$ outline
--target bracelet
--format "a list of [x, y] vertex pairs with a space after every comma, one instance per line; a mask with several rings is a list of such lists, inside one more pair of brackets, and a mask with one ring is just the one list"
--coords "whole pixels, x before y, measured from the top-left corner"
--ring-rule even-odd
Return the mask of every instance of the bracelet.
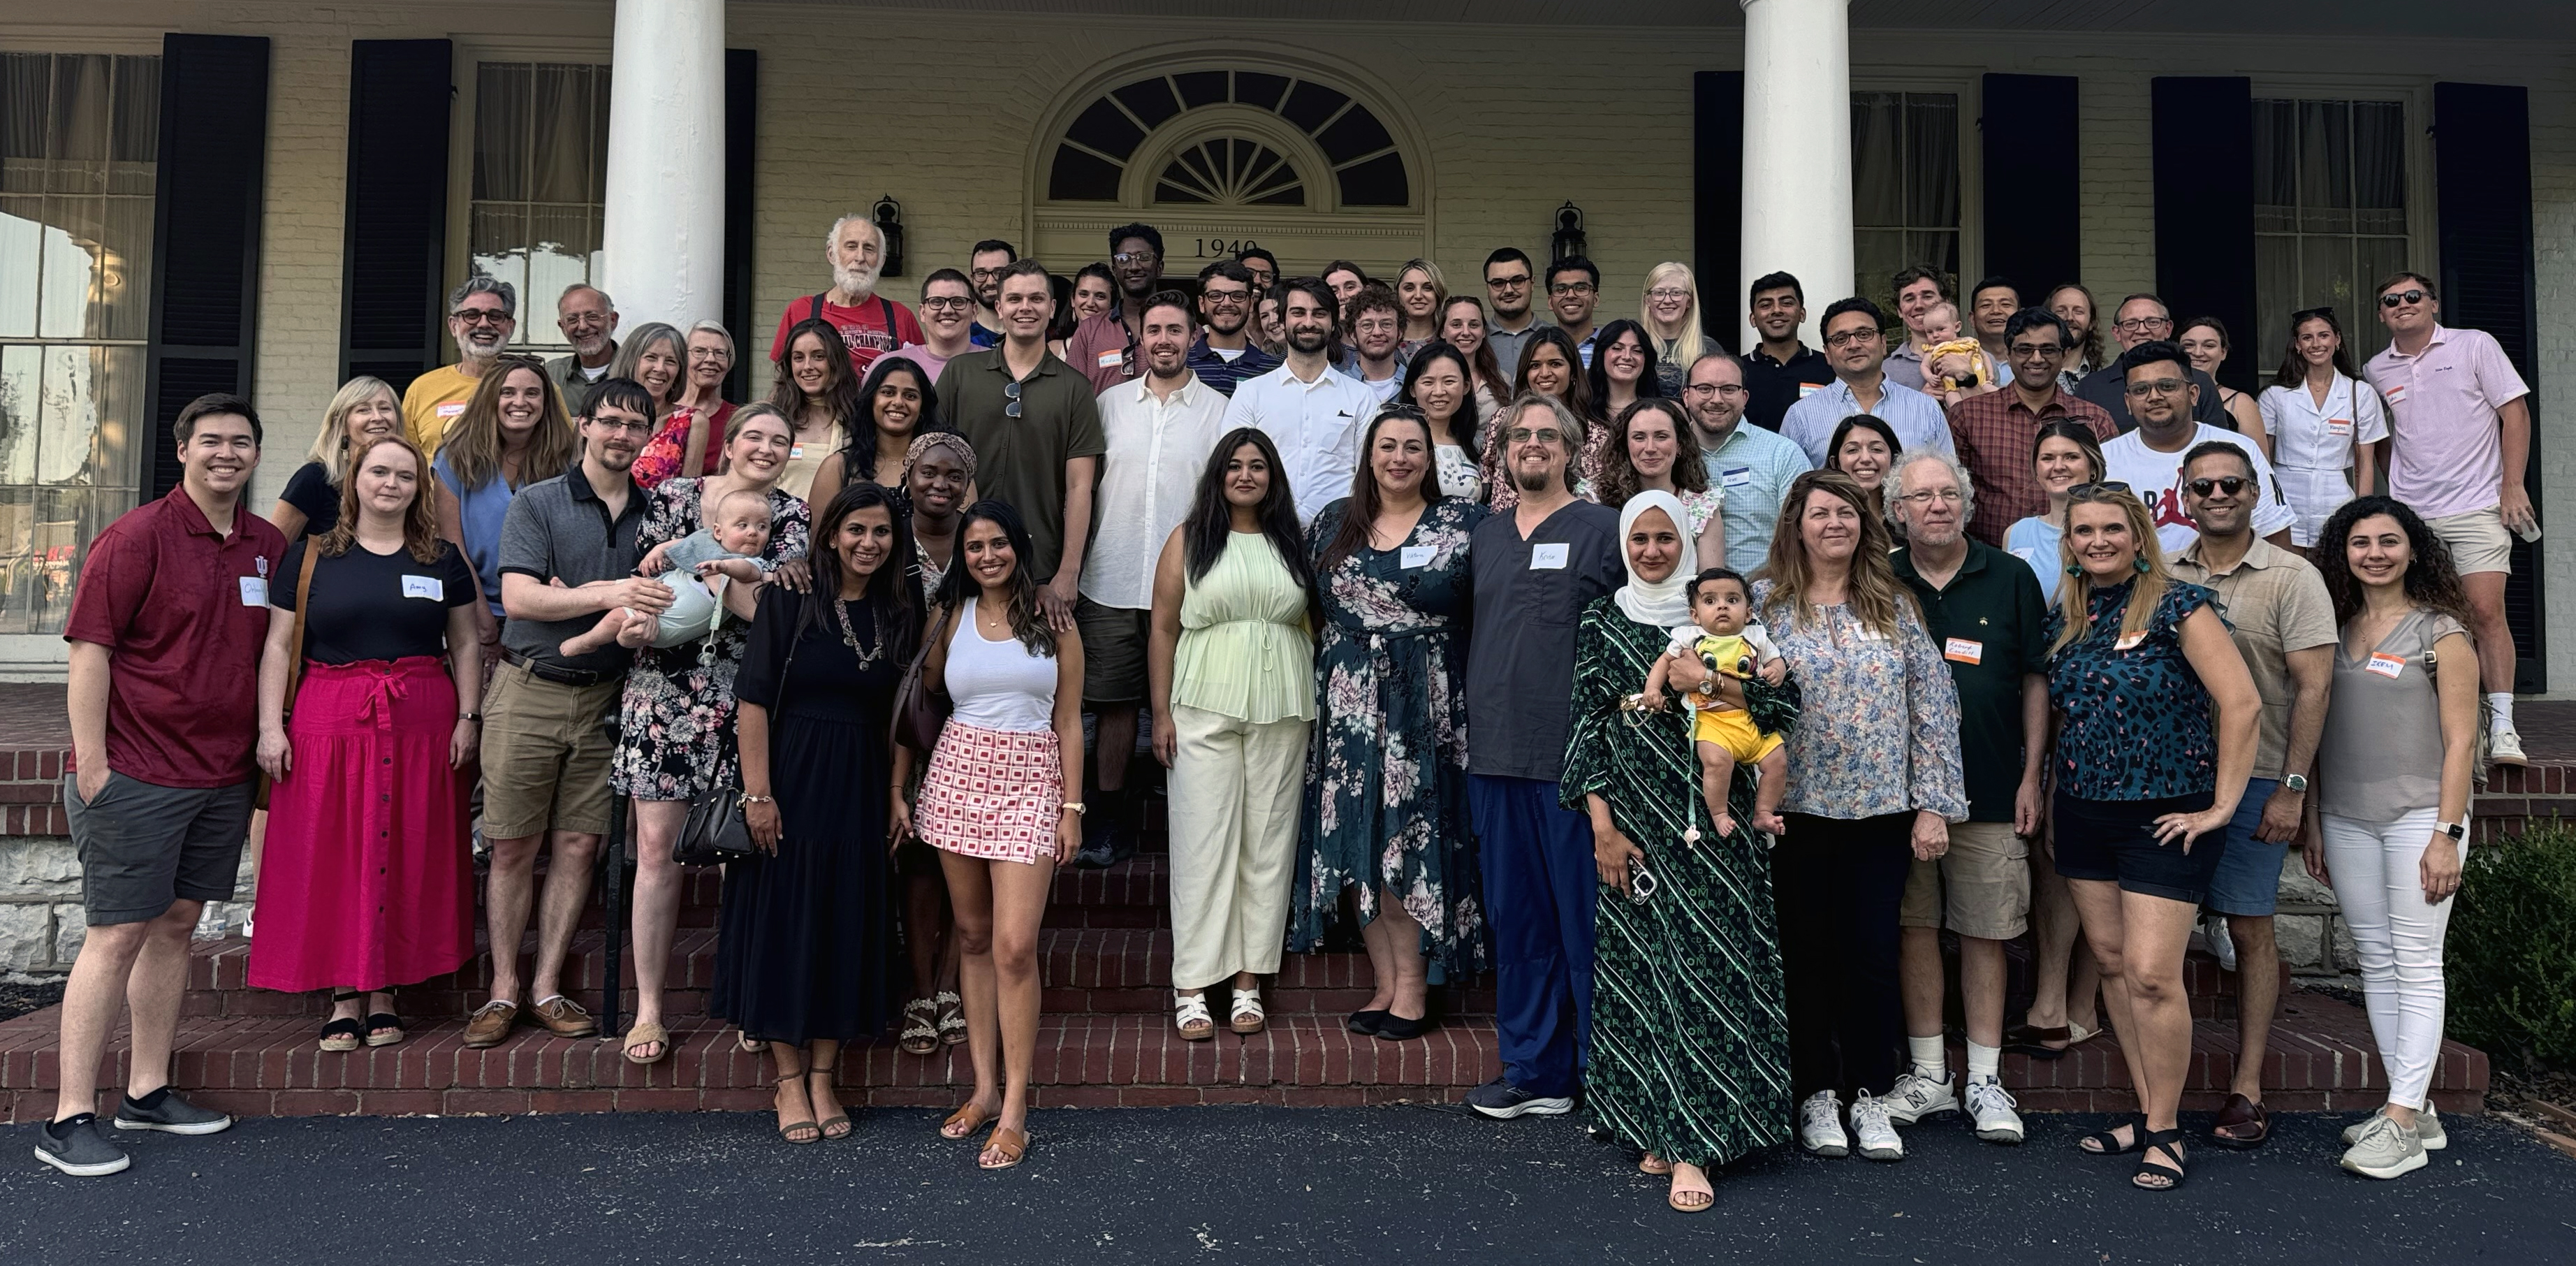
[[1064, 801], [1061, 806], [1063, 810], [1072, 812], [1078, 817], [1087, 815], [1087, 807], [1083, 802], [1075, 801]]
[[746, 793], [739, 796], [739, 803], [745, 807], [755, 804], [773, 804], [775, 799], [773, 795], [754, 795]]

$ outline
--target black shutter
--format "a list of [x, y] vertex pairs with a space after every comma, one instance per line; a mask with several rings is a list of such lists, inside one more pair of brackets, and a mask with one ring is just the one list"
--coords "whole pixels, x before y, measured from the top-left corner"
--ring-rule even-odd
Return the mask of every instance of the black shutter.
[[726, 143], [723, 290], [721, 313], [736, 342], [736, 359], [728, 386], [728, 396], [737, 401], [747, 400], [753, 360], [767, 345], [759, 340], [753, 324], [753, 228], [755, 212], [755, 148], [757, 132], [758, 53], [750, 48], [726, 50], [725, 139]]
[[2078, 80], [2070, 76], [1988, 74], [1984, 76], [1979, 131], [1983, 157], [1984, 272], [2009, 278], [2027, 303], [2043, 304], [2051, 288], [2081, 278]]
[[367, 373], [385, 380], [400, 394], [416, 376], [442, 362], [445, 239], [447, 234], [452, 48], [446, 40], [362, 40], [352, 42], [344, 254], [343, 332], [340, 353], [341, 379]]
[[[2443, 324], [2492, 334], [2534, 394], [2525, 398], [2531, 416], [2532, 450], [2525, 483], [2536, 505], [2541, 498], [2535, 258], [2528, 90], [2519, 86], [2437, 83], [2434, 90], [2436, 180]], [[2504, 600], [2517, 655], [2516, 692], [2547, 690], [2540, 545], [2515, 540]]]
[[1740, 264], [1743, 188], [1743, 74], [1739, 71], [1694, 72], [1694, 265], [1704, 331], [1721, 346], [1735, 352], [1744, 302]]
[[2234, 334], [2234, 352], [2215, 375], [2224, 384], [2248, 392], [2259, 389], [2256, 359], [2273, 343], [2258, 335], [2253, 208], [2254, 189], [2253, 130], [2250, 79], [2236, 77], [2157, 77], [2152, 81], [2154, 228], [2158, 290], [2177, 322], [2214, 315]]
[[252, 392], [270, 44], [264, 37], [165, 35], [154, 212], [153, 267], [145, 395], [151, 406], [150, 463], [142, 473], [145, 497], [160, 497], [178, 484], [181, 470], [170, 426], [187, 402], [208, 392]]

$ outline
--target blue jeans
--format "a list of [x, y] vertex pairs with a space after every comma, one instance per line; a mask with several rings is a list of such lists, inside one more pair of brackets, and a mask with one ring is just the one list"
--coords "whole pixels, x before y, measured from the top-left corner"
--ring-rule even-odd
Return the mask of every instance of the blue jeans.
[[1488, 925], [1493, 939], [1497, 990], [1497, 1030], [1506, 1081], [1524, 1091], [1539, 1096], [1572, 1096], [1579, 1088], [1588, 1043], [1598, 879], [1589, 820], [1559, 806], [1558, 782], [1471, 774], [1468, 791], [1479, 846]]

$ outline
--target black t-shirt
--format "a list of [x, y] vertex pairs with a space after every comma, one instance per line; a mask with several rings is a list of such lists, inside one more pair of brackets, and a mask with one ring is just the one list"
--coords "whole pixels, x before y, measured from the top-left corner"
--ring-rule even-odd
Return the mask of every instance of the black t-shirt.
[[[475, 596], [467, 563], [452, 543], [441, 541], [438, 561], [422, 565], [406, 549], [382, 557], [355, 543], [339, 557], [324, 556], [315, 564], [303, 658], [331, 665], [447, 654], [445, 633], [449, 609], [472, 602]], [[271, 590], [272, 605], [293, 612], [304, 554], [315, 538], [290, 545]]]
[[304, 531], [305, 536], [321, 536], [336, 527], [341, 501], [341, 489], [330, 484], [325, 466], [319, 462], [307, 462], [292, 475], [280, 495], [280, 499], [308, 516]]

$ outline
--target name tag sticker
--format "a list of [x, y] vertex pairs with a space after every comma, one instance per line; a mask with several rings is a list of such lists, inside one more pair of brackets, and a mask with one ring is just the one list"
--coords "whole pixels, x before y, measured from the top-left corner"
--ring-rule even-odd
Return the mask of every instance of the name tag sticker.
[[1099, 368], [1109, 368], [1121, 366], [1124, 360], [1125, 354], [1123, 350], [1105, 351], [1098, 354], [1096, 361]]
[[2392, 679], [2397, 679], [2401, 676], [2405, 663], [2404, 657], [2381, 652], [2373, 652], [2366, 666], [2367, 671]]
[[1973, 665], [1980, 664], [1982, 659], [1982, 642], [1960, 638], [1947, 638], [1943, 657], [1950, 661]]
[[268, 601], [267, 581], [265, 577], [257, 576], [238, 577], [241, 605], [248, 607], [259, 607], [267, 605]]
[[2121, 636], [2115, 643], [2115, 651], [2125, 652], [2134, 648], [2142, 643], [2146, 633], [2142, 631]]
[[1533, 546], [1530, 566], [1532, 570], [1549, 569], [1563, 569], [1568, 565], [1569, 547], [1566, 543], [1546, 543]]
[[2382, 394], [2388, 403], [2392, 405], [2402, 403], [2406, 397], [2408, 390], [2408, 384], [2393, 384], [2384, 390]]
[[1735, 488], [1747, 486], [1752, 482], [1752, 473], [1749, 467], [1739, 467], [1721, 471], [1721, 486], [1725, 488]]
[[443, 582], [440, 578], [407, 574], [401, 577], [402, 594], [406, 599], [416, 598], [444, 602]]
[[2346, 418], [2327, 418], [2326, 425], [2329, 433], [2338, 436], [2350, 436], [2353, 432], [2354, 423], [2352, 419]]
[[1822, 384], [1799, 383], [1798, 388], [1798, 397], [1802, 400], [1822, 388]]
[[442, 419], [449, 419], [459, 416], [466, 409], [468, 401], [455, 401], [440, 404], [435, 407], [435, 415]]
[[801, 460], [805, 455], [805, 446], [801, 444], [791, 444], [790, 456], [791, 460]]
[[1407, 570], [1420, 568], [1430, 564], [1436, 551], [1436, 546], [1404, 546], [1400, 552], [1400, 566]]

